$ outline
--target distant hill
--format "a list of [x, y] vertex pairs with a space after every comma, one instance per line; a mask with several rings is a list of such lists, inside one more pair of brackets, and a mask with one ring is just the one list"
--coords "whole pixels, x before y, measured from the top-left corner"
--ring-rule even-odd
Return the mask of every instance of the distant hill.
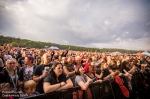
[[66, 49], [70, 46], [71, 51], [72, 50], [79, 51], [90, 51], [95, 52], [93, 51], [102, 52], [113, 52], [118, 51], [124, 53], [128, 53], [133, 54], [131, 53], [136, 53], [139, 51], [131, 50], [122, 49], [118, 49], [112, 48], [114, 49], [110, 48], [102, 48], [104, 49], [94, 48], [83, 47], [77, 46], [67, 45], [62, 45], [53, 43], [47, 42], [34, 41], [25, 39], [18, 38], [7, 36], [0, 35], [0, 44], [5, 44], [9, 43], [13, 45], [14, 46], [26, 47], [35, 48], [44, 48], [46, 46], [56, 46], [60, 48], [61, 49]]

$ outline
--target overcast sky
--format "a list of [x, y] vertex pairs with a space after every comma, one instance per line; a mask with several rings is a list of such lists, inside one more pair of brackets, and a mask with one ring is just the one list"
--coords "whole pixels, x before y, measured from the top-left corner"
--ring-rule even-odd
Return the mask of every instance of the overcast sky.
[[10, 36], [37, 41], [49, 42], [61, 44], [74, 45], [89, 47], [104, 48], [117, 48], [121, 49], [142, 50], [150, 50], [150, 0], [0, 0], [0, 35]]

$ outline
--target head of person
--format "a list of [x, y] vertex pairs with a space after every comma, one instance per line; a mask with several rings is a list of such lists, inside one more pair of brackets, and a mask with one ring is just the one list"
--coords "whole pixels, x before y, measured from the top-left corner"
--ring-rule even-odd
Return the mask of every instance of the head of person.
[[26, 57], [29, 53], [28, 49], [24, 48], [23, 48], [21, 52], [23, 57]]
[[62, 57], [62, 63], [65, 64], [67, 63], [67, 57]]
[[93, 72], [93, 65], [92, 67], [91, 63], [87, 64], [86, 64], [84, 68], [85, 73], [88, 73]]
[[130, 66], [129, 67], [129, 62], [127, 61], [123, 61], [122, 66], [122, 67], [126, 67], [129, 68]]
[[58, 57], [59, 56], [59, 52], [57, 50], [54, 55], [54, 56]]
[[129, 61], [129, 65], [132, 67], [135, 63], [134, 59], [130, 59]]
[[109, 66], [112, 68], [116, 68], [117, 66], [117, 61], [113, 60], [111, 60]]
[[93, 72], [95, 72], [97, 68], [97, 65], [93, 62], [91, 62], [91, 67]]
[[81, 57], [80, 56], [76, 56], [75, 59], [76, 64], [81, 64]]
[[52, 66], [52, 68], [50, 72], [51, 75], [55, 77], [59, 77], [63, 72], [63, 67], [61, 63], [59, 62], [55, 62]]
[[3, 92], [6, 91], [10, 91], [10, 84], [8, 83], [0, 83], [0, 99], [8, 99], [8, 97], [3, 97]]
[[29, 95], [34, 93], [36, 89], [36, 82], [32, 80], [28, 80], [28, 81], [24, 83], [24, 92], [28, 94]]
[[92, 61], [97, 61], [97, 57], [95, 55], [92, 57]]
[[72, 57], [68, 57], [67, 62], [68, 65], [72, 65], [73, 64]]
[[26, 65], [33, 64], [34, 60], [34, 57], [32, 56], [26, 56], [24, 60], [24, 64]]
[[12, 58], [9, 58], [6, 62], [6, 68], [9, 70], [14, 70], [16, 67], [17, 63], [16, 59]]
[[42, 60], [42, 64], [46, 64], [50, 63], [50, 61], [51, 57], [49, 53], [45, 53], [44, 55], [43, 53]]
[[82, 66], [78, 67], [78, 68], [76, 72], [76, 75], [83, 75], [84, 73], [85, 72], [83, 67]]
[[101, 65], [101, 70], [106, 70], [108, 67], [106, 62], [103, 62]]
[[41, 48], [38, 52], [38, 55], [41, 56], [46, 52], [42, 49]]

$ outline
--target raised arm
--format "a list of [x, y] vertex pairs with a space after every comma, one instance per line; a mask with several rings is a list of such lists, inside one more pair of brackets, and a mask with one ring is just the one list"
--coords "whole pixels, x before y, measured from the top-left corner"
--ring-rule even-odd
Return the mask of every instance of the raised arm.
[[69, 72], [67, 68], [65, 67], [67, 66], [63, 66], [64, 73], [69, 76], [71, 76], [75, 74], [75, 71]]

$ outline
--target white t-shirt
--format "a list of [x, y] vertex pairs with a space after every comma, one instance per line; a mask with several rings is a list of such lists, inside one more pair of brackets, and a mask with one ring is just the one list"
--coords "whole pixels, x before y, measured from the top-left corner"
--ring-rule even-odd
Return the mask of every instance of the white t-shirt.
[[24, 79], [24, 83], [25, 82], [29, 80], [32, 80], [33, 78], [33, 68], [34, 66], [30, 67], [31, 68], [27, 67], [26, 66], [24, 73], [24, 77], [23, 75]]

